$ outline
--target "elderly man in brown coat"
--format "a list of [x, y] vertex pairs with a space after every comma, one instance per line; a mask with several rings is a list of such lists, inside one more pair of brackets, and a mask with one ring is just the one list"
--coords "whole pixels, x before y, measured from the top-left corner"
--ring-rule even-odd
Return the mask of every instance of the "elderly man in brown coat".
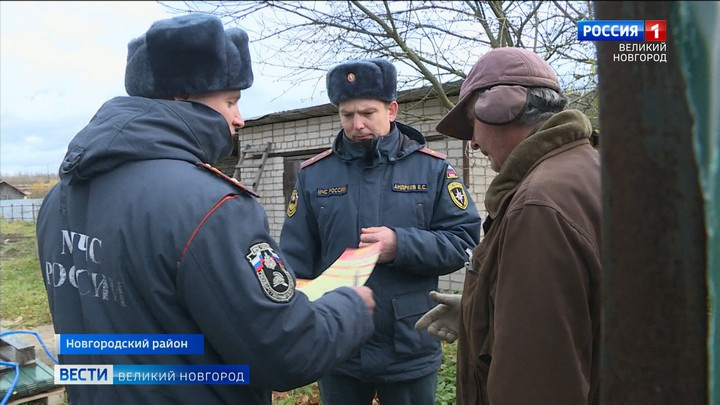
[[485, 205], [489, 215], [484, 224], [484, 238], [474, 250], [467, 271], [462, 295], [430, 293], [439, 304], [420, 319], [416, 327], [447, 341], [458, 340], [457, 404], [578, 404], [598, 402], [598, 391], [601, 258], [601, 191], [599, 155], [590, 143], [591, 123], [582, 112], [564, 109], [567, 102], [554, 71], [542, 58], [530, 51], [517, 48], [497, 48], [483, 55], [472, 68], [462, 86], [458, 103], [437, 125], [438, 132], [470, 141], [472, 148], [486, 155], [497, 174], [486, 193]]

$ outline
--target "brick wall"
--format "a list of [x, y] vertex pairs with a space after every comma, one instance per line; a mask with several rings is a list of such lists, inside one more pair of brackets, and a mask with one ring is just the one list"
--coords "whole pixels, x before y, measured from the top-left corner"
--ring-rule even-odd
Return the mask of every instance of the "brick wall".
[[[285, 216], [286, 202], [283, 193], [283, 173], [286, 159], [298, 159], [308, 154], [313, 154], [330, 146], [340, 128], [339, 118], [336, 109], [330, 105], [313, 107], [278, 113], [246, 121], [246, 127], [239, 132], [239, 144], [257, 148], [268, 142], [273, 142], [270, 156], [267, 160], [256, 192], [260, 195], [259, 202], [266, 209], [271, 235], [278, 240]], [[490, 168], [488, 159], [479, 153], [468, 153], [469, 149], [465, 151], [463, 141], [440, 135], [433, 129], [445, 110], [436, 98], [417, 101], [401, 102], [398, 121], [415, 128], [431, 139], [428, 146], [433, 149], [447, 154], [449, 161], [463, 179], [484, 220], [485, 212], [483, 201], [485, 192], [495, 174]], [[464, 278], [464, 270], [460, 269], [456, 272], [441, 277], [439, 289], [444, 290], [461, 291]], [[238, 158], [234, 156], [219, 163], [217, 167], [232, 177]], [[252, 184], [257, 170], [242, 170], [239, 180], [245, 184]], [[469, 171], [469, 179], [464, 179], [465, 165]], [[260, 158], [246, 162], [260, 163]]]

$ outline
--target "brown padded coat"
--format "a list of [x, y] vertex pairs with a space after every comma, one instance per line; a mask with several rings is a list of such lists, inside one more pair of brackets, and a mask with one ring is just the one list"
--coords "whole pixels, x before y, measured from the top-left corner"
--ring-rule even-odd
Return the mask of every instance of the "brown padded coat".
[[472, 263], [467, 270], [462, 299], [458, 347], [457, 404], [597, 404], [598, 392], [601, 259], [601, 184], [599, 155], [589, 143], [591, 124], [585, 115], [575, 110], [567, 110], [553, 116], [534, 133], [515, 148], [488, 190], [485, 202], [492, 224], [480, 244], [474, 249]]

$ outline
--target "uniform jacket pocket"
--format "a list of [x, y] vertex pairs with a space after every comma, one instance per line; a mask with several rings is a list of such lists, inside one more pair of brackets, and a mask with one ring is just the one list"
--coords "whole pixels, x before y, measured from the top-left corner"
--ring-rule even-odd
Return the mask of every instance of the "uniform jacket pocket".
[[408, 294], [397, 297], [392, 300], [395, 318], [395, 334], [394, 341], [395, 349], [398, 354], [416, 354], [425, 350], [434, 348], [436, 341], [425, 331], [420, 332], [415, 330], [414, 326], [418, 319], [433, 306], [426, 292]]

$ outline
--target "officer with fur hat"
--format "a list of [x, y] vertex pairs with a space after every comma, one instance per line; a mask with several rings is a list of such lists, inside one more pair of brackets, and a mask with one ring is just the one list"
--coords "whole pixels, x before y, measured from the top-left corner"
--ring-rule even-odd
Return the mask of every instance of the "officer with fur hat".
[[240, 91], [251, 86], [253, 79], [246, 33], [236, 28], [225, 30], [219, 18], [197, 13], [154, 22], [145, 34], [129, 43], [125, 83], [129, 97], [116, 97], [106, 102], [87, 125], [73, 138], [60, 168], [60, 183], [45, 197], [36, 227], [39, 254], [56, 334], [203, 334], [204, 352], [198, 355], [181, 354], [60, 355], [62, 364], [99, 364], [248, 365], [250, 370], [241, 383], [182, 382], [178, 385], [71, 385], [66, 386], [71, 404], [271, 404], [271, 390], [283, 391], [313, 382], [351, 354], [372, 334], [373, 293], [368, 287], [340, 288], [313, 302], [295, 290], [295, 276], [269, 233], [266, 215], [250, 190], [210, 166], [233, 151], [232, 132], [244, 125], [238, 109]]
[[292, 194], [281, 236], [281, 248], [299, 278], [315, 278], [347, 248], [383, 242], [379, 260], [366, 284], [373, 289], [377, 305], [375, 316], [376, 333], [352, 358], [318, 383], [324, 405], [371, 404], [376, 392], [383, 404], [433, 404], [442, 355], [440, 343], [425, 332], [419, 333], [413, 329], [414, 322], [433, 305], [427, 294], [438, 287], [438, 276], [458, 270], [467, 259], [466, 249], [477, 245], [480, 232], [480, 218], [475, 206], [457, 173], [442, 154], [428, 149], [424, 136], [417, 130], [395, 121], [398, 113], [396, 97], [396, 70], [391, 63], [379, 58], [346, 62], [333, 67], [326, 76], [328, 95], [332, 104], [338, 107], [342, 128], [330, 149], [302, 163], [295, 189]]
[[489, 215], [483, 224], [485, 235], [481, 244], [474, 249], [471, 269], [467, 272], [462, 295], [430, 293], [439, 305], [422, 317], [415, 327], [447, 341], [458, 340], [457, 379], [457, 404], [585, 404], [598, 402], [601, 263], [601, 191], [599, 157], [589, 140], [593, 129], [589, 120], [581, 111], [564, 109], [567, 102], [554, 71], [540, 56], [528, 50], [510, 47], [490, 50], [476, 62], [462, 85], [458, 104], [436, 125], [439, 132], [461, 139], [470, 140], [472, 147], [487, 156], [497, 174], [486, 193], [485, 206]]

